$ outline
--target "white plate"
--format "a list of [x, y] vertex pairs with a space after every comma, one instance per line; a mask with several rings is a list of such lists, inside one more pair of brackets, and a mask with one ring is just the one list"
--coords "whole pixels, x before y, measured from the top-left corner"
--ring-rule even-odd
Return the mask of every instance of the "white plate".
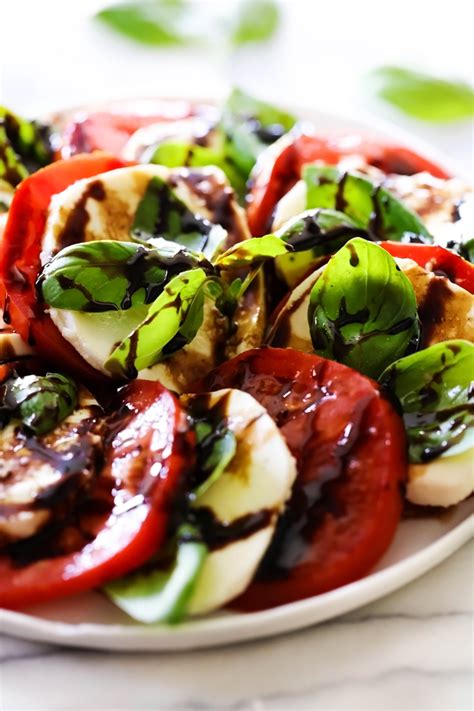
[[[213, 646], [270, 636], [309, 626], [348, 612], [388, 594], [420, 576], [452, 554], [474, 535], [474, 499], [468, 501], [442, 514], [402, 521], [392, 544], [371, 574], [359, 581], [322, 595], [262, 612], [244, 614], [225, 612], [180, 624], [176, 626], [144, 626], [131, 621], [100, 594], [96, 592], [33, 607], [26, 612], [0, 611], [0, 629], [5, 633], [28, 639], [78, 647], [89, 647], [112, 650], [179, 650]], [[456, 169], [429, 147], [419, 141], [415, 141], [394, 127], [364, 119], [349, 120], [342, 117], [301, 110], [298, 115], [311, 119], [319, 129], [355, 130], [401, 142], [438, 162], [455, 174]]]

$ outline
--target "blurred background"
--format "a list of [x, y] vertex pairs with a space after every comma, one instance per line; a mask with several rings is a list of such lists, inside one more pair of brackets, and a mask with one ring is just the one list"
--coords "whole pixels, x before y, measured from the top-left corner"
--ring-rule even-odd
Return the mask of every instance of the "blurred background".
[[[130, 2], [132, 13], [123, 29], [123, 15], [114, 15], [113, 0], [18, 0], [4, 4], [2, 11], [1, 73], [1, 103], [30, 118], [52, 109], [115, 97], [172, 95], [221, 97], [235, 84], [260, 97], [280, 104], [335, 111], [349, 116], [370, 115], [392, 122], [431, 142], [457, 162], [464, 173], [473, 174], [473, 158], [472, 85], [473, 80], [472, 25], [467, 1], [452, 0], [448, 3], [430, 3], [420, 0], [397, 0], [396, 4], [365, 0], [322, 2], [315, 0], [291, 0], [273, 3], [202, 0], [154, 0]], [[420, 108], [409, 104], [420, 99], [427, 87], [416, 83], [393, 87], [394, 74], [373, 77], [374, 70], [387, 65], [424, 73], [449, 82], [432, 85], [426, 101], [437, 100], [439, 107], [420, 120]], [[400, 102], [408, 104], [408, 113], [393, 105]], [[158, 33], [150, 35], [150, 22], [158, 26]], [[380, 97], [380, 92], [390, 95], [392, 104]], [[96, 17], [106, 8], [105, 17]], [[467, 83], [452, 85], [453, 80]]]

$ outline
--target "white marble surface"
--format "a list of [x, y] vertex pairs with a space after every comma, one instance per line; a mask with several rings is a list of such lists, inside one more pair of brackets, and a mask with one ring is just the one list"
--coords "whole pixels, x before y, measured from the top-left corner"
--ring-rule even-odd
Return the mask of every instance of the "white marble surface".
[[472, 668], [473, 661], [474, 547], [472, 541], [438, 567], [402, 590], [346, 616], [304, 631], [267, 640], [213, 650], [170, 654], [109, 654], [53, 647], [0, 637], [0, 704], [2, 711], [208, 711], [285, 711], [333, 709], [351, 711], [433, 710], [462, 711], [473, 708]]

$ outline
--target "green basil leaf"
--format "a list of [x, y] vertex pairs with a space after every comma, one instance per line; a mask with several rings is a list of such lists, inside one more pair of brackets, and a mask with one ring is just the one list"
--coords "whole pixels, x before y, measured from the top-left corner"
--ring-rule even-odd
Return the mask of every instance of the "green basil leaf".
[[64, 420], [76, 408], [78, 395], [76, 386], [70, 378], [56, 373], [48, 373], [44, 376], [31, 375], [10, 379], [0, 386], [0, 420], [6, 420], [5, 415], [20, 419], [24, 427], [36, 435], [42, 435], [52, 430]]
[[15, 186], [32, 172], [51, 162], [53, 153], [51, 143], [50, 131], [48, 127], [37, 122], [31, 122], [21, 118], [4, 107], [0, 107], [0, 180], [11, 186]]
[[41, 291], [43, 299], [48, 305], [56, 308], [95, 313], [114, 310], [126, 310], [136, 305], [152, 303], [162, 291], [166, 283], [176, 274], [205, 262], [198, 256], [173, 244], [164, 243], [161, 249], [151, 249], [132, 243], [107, 240], [99, 240], [69, 246], [60, 251], [44, 268], [38, 280], [38, 287]]
[[367, 231], [358, 227], [357, 223], [345, 214], [331, 209], [316, 208], [305, 212], [292, 218], [274, 234], [285, 242], [291, 245], [294, 249], [293, 253], [277, 257], [275, 265], [279, 277], [291, 287], [295, 286], [307, 274], [318, 265], [320, 258], [334, 253], [350, 239], [357, 236], [369, 238]]
[[381, 185], [376, 185], [366, 177], [355, 173], [344, 172], [333, 166], [324, 166], [308, 165], [303, 168], [303, 178], [307, 187], [307, 208], [324, 208], [335, 209], [348, 215], [360, 228], [366, 229], [374, 239], [399, 241], [408, 234], [420, 235], [432, 242], [431, 235], [416, 214], [408, 208]]
[[419, 326], [415, 296], [412, 285], [403, 272], [399, 270], [393, 257], [377, 245], [360, 238], [355, 238], [347, 243], [332, 257], [312, 289], [308, 314], [311, 336], [314, 348], [319, 355], [342, 362], [371, 377], [377, 378], [387, 366], [417, 346], [419, 338]]
[[383, 66], [373, 71], [369, 76], [378, 96], [396, 107], [405, 113], [419, 119], [435, 122], [447, 122], [470, 118], [474, 115], [474, 88], [463, 81], [449, 81], [401, 67], [389, 66]]
[[268, 260], [292, 251], [291, 245], [285, 244], [280, 238], [273, 235], [268, 235], [260, 238], [252, 238], [239, 243], [233, 246], [214, 260], [214, 265], [223, 269], [238, 268], [246, 266], [253, 266], [261, 264]]
[[127, 38], [146, 45], [157, 46], [184, 45], [192, 43], [196, 38], [195, 34], [190, 31], [189, 14], [193, 6], [182, 0], [136, 0], [132, 2], [125, 2], [110, 5], [97, 13], [94, 18]]
[[[146, 317], [138, 327], [112, 351], [105, 365], [112, 373], [133, 378], [139, 370], [152, 366], [177, 349], [172, 339], [179, 338], [179, 347], [183, 347], [185, 339], [180, 339], [180, 330], [186, 322], [186, 318], [196, 296], [207, 278], [206, 272], [201, 268], [196, 268], [191, 270], [183, 272], [171, 280], [149, 309]], [[197, 328], [187, 323], [187, 333], [197, 333]], [[197, 313], [196, 318], [200, 318], [202, 323], [202, 316]]]
[[164, 622], [170, 624], [178, 623], [185, 615], [197, 581], [207, 556], [208, 551], [197, 528], [186, 522], [179, 527], [172, 562], [164, 569], [156, 569], [149, 572], [137, 572], [114, 581], [105, 586], [104, 591], [116, 605], [134, 619], [143, 623], [151, 623]]
[[262, 42], [271, 38], [275, 33], [278, 28], [280, 20], [280, 14], [278, 6], [275, 3], [268, 0], [244, 0], [239, 4], [238, 13], [232, 35], [233, 44], [240, 45], [251, 42]]
[[226, 236], [225, 230], [219, 225], [214, 225], [204, 218], [192, 212], [165, 181], [155, 175], [150, 181], [143, 197], [138, 206], [131, 229], [132, 237], [138, 241], [153, 245], [158, 240], [168, 240], [176, 243], [190, 250], [201, 252], [207, 256], [212, 256]]
[[426, 349], [396, 361], [383, 372], [380, 378], [381, 385], [396, 397], [402, 410], [408, 437], [410, 461], [415, 463], [429, 461], [460, 442], [469, 427], [474, 426], [474, 389], [472, 385], [472, 378], [474, 371], [474, 345], [467, 341], [459, 340], [451, 340], [436, 344]]

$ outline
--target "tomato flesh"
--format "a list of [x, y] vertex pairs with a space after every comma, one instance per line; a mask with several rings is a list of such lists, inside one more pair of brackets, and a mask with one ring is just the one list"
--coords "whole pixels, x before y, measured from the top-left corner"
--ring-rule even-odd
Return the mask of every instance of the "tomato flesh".
[[401, 418], [382, 396], [376, 383], [340, 363], [288, 349], [263, 348], [247, 352], [223, 364], [196, 386], [198, 392], [234, 386], [248, 392], [264, 406], [280, 428], [297, 463], [298, 473], [291, 498], [277, 528], [276, 536], [255, 580], [235, 604], [239, 609], [254, 610], [276, 606], [331, 590], [360, 578], [370, 570], [391, 543], [402, 511], [401, 483], [406, 479], [405, 435]]
[[451, 177], [442, 168], [411, 150], [402, 146], [390, 145], [356, 135], [333, 135], [329, 136], [301, 134], [297, 136], [286, 136], [265, 151], [259, 159], [252, 176], [252, 186], [247, 199], [247, 216], [251, 232], [255, 236], [261, 236], [270, 231], [272, 215], [277, 203], [291, 188], [300, 179], [303, 166], [316, 161], [321, 161], [328, 164], [337, 164], [341, 159], [350, 155], [359, 155], [370, 164], [387, 173], [397, 173], [409, 175], [419, 172], [426, 171], [437, 177], [445, 179]]
[[411, 259], [428, 271], [433, 272], [440, 273], [450, 279], [454, 283], [468, 291], [469, 293], [474, 294], [474, 265], [453, 252], [440, 246], [435, 245], [415, 244], [410, 244], [388, 241], [384, 241], [379, 244], [394, 257]]
[[[105, 454], [105, 463], [88, 498], [77, 511], [75, 520], [58, 531], [53, 531], [36, 542], [32, 539], [6, 554], [0, 555], [0, 606], [12, 609], [85, 591], [99, 586], [143, 564], [157, 551], [165, 539], [174, 507], [184, 489], [186, 473], [193, 464], [194, 438], [186, 423], [186, 418], [176, 398], [157, 382], [136, 380], [121, 392], [122, 405], [110, 424], [112, 433]], [[24, 564], [25, 547], [30, 561]]]
[[28, 177], [18, 187], [10, 208], [8, 219], [0, 246], [0, 279], [9, 298], [9, 310], [12, 327], [27, 341], [34, 345], [36, 351], [54, 366], [73, 373], [79, 377], [94, 381], [103, 381], [104, 377], [84, 361], [71, 344], [63, 338], [37, 299], [35, 284], [40, 268], [40, 256], [48, 209], [52, 196], [62, 191], [79, 179], [87, 178], [125, 166], [124, 162], [110, 155], [97, 153], [90, 155], [83, 155], [51, 164]]

